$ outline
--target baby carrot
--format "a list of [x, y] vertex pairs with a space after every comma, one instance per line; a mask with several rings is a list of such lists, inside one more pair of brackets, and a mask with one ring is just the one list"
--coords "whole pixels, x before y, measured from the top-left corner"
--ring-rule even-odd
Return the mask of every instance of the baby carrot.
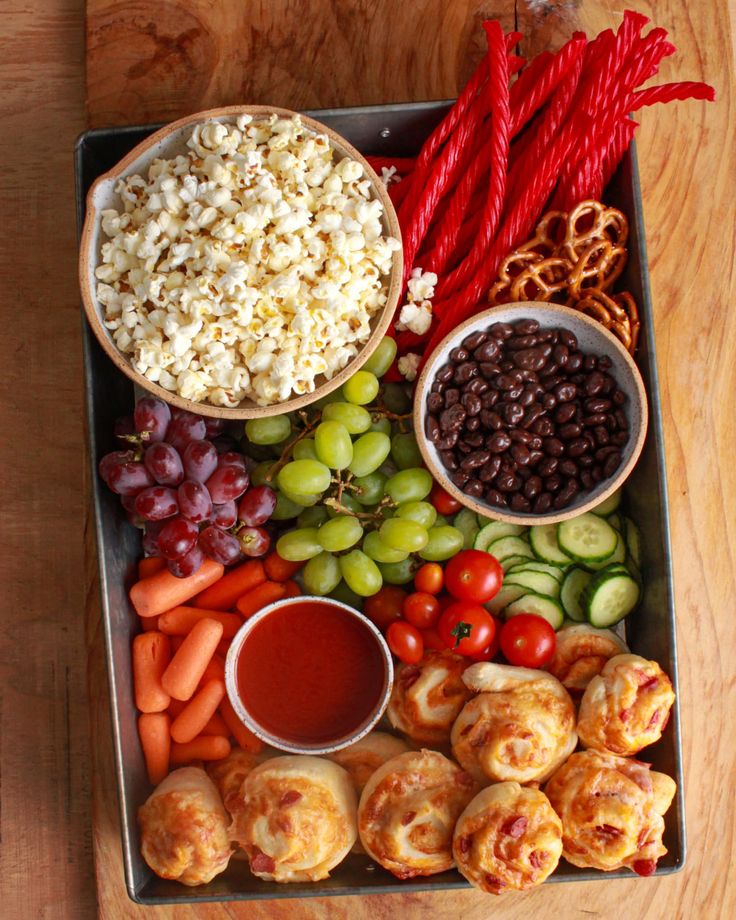
[[146, 632], [158, 631], [158, 623], [159, 617], [146, 617], [144, 618], [140, 618], [141, 631]]
[[183, 711], [187, 704], [186, 702], [178, 700], [172, 698], [166, 711], [172, 720], [176, 719], [181, 712]]
[[149, 780], [153, 785], [157, 785], [168, 775], [171, 744], [169, 716], [165, 713], [145, 713], [138, 718], [138, 730], [147, 770]]
[[181, 636], [171, 636], [171, 644], [172, 654], [175, 654], [179, 649], [183, 643], [185, 637]]
[[213, 736], [201, 735], [193, 740], [185, 743], [171, 743], [170, 758], [171, 765], [179, 766], [190, 763], [195, 760], [209, 761], [222, 759], [228, 756], [231, 750], [230, 740], [221, 736]]
[[231, 610], [239, 597], [266, 580], [263, 565], [260, 560], [253, 559], [241, 564], [215, 583], [201, 591], [194, 600], [194, 606], [199, 608], [223, 611]]
[[169, 664], [171, 656], [169, 637], [157, 632], [148, 632], [137, 635], [134, 639], [132, 646], [132, 664], [136, 706], [143, 713], [163, 712], [170, 703], [170, 695], [162, 686], [162, 676]]
[[222, 577], [224, 566], [206, 558], [196, 573], [184, 578], [177, 578], [167, 570], [162, 570], [135, 583], [130, 591], [130, 599], [137, 613], [143, 617], [156, 616], [186, 602]]
[[225, 663], [223, 657], [216, 652], [206, 667], [204, 672], [200, 681], [200, 689], [207, 681], [214, 679], [224, 680], [225, 668]]
[[[232, 641], [233, 640], [229, 638], [223, 637], [218, 644], [216, 649], [216, 653], [225, 659], [229, 650]], [[242, 626], [242, 619], [241, 624]]]
[[292, 580], [289, 580], [283, 583], [283, 585], [286, 590], [284, 597], [288, 598], [300, 596], [302, 595], [302, 591], [298, 583]]
[[174, 741], [180, 743], [190, 742], [202, 732], [205, 726], [216, 711], [225, 694], [225, 686], [223, 682], [218, 680], [211, 680], [195, 694], [182, 712], [171, 725], [171, 736]]
[[240, 747], [244, 750], [254, 753], [258, 753], [263, 749], [264, 745], [262, 741], [248, 729], [240, 719], [231, 704], [227, 696], [225, 696], [220, 705], [219, 711], [228, 728]]
[[152, 575], [166, 567], [166, 561], [160, 557], [151, 556], [140, 559], [138, 563], [138, 578], [141, 580]]
[[223, 637], [231, 639], [242, 625], [242, 618], [236, 614], [185, 606], [178, 606], [160, 615], [159, 620], [159, 630], [168, 635], [187, 635], [196, 623], [202, 619], [207, 618], [220, 622], [223, 627]]
[[230, 730], [222, 717], [219, 713], [215, 712], [204, 727], [202, 731], [202, 735], [218, 735], [229, 739], [231, 734]]
[[236, 607], [237, 609], [246, 620], [255, 613], [264, 607], [271, 603], [281, 599], [286, 595], [286, 586], [276, 582], [266, 581], [237, 599]]
[[174, 655], [162, 676], [162, 685], [169, 695], [179, 700], [189, 700], [193, 695], [208, 664], [211, 659], [222, 636], [223, 626], [214, 620], [205, 619], [198, 622], [184, 640], [180, 648]]
[[272, 581], [280, 582], [284, 582], [292, 578], [305, 564], [305, 562], [294, 562], [283, 559], [275, 550], [265, 558], [263, 562], [266, 578]]

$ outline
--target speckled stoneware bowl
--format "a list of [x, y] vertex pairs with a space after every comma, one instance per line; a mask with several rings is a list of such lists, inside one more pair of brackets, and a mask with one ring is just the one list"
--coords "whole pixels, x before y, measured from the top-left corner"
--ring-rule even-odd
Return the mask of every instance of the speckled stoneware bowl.
[[[425, 462], [435, 478], [446, 490], [465, 506], [486, 517], [523, 525], [553, 523], [568, 519], [593, 509], [624, 483], [634, 467], [643, 447], [648, 423], [648, 405], [642, 378], [632, 358], [617, 338], [595, 320], [568, 307], [544, 302], [519, 302], [489, 309], [458, 326], [441, 342], [428, 359], [417, 382], [414, 407], [414, 423], [417, 440]], [[516, 512], [489, 504], [482, 499], [469, 496], [453, 484], [436, 448], [426, 435], [427, 399], [436, 374], [448, 361], [450, 352], [472, 333], [483, 330], [498, 322], [516, 322], [524, 319], [533, 319], [539, 322], [541, 329], [566, 328], [576, 336], [581, 351], [599, 356], [607, 355], [613, 364], [610, 370], [627, 399], [624, 409], [628, 417], [630, 437], [622, 449], [622, 461], [612, 478], [600, 482], [593, 490], [579, 493], [572, 503], [562, 510], [551, 510], [543, 515]]]
[[[121, 201], [114, 188], [121, 177], [145, 173], [155, 158], [171, 158], [187, 152], [186, 142], [195, 126], [204, 122], [233, 122], [239, 115], [251, 115], [254, 120], [262, 120], [273, 114], [290, 117], [298, 113], [285, 109], [267, 106], [230, 106], [200, 112], [174, 122], [157, 131], [130, 151], [114, 168], [98, 178], [89, 190], [79, 258], [79, 282], [87, 318], [96, 337], [105, 351], [118, 368], [141, 387], [172, 405], [201, 415], [229, 419], [246, 419], [276, 415], [303, 408], [338, 388], [367, 361], [385, 334], [397, 306], [401, 290], [403, 262], [401, 249], [394, 253], [391, 271], [384, 281], [386, 304], [370, 320], [371, 334], [356, 356], [338, 373], [329, 380], [320, 375], [314, 393], [295, 397], [264, 408], [247, 398], [234, 408], [227, 408], [183, 398], [151, 381], [132, 367], [128, 357], [119, 351], [103, 320], [103, 311], [95, 295], [96, 286], [95, 269], [100, 263], [100, 251], [105, 238], [101, 226], [100, 212], [110, 208], [121, 209]], [[378, 198], [383, 206], [383, 234], [401, 240], [398, 218], [385, 186], [361, 154], [338, 134], [318, 121], [299, 113], [303, 125], [315, 132], [326, 134], [335, 153], [336, 163], [347, 156], [359, 162], [372, 184], [371, 199]]]

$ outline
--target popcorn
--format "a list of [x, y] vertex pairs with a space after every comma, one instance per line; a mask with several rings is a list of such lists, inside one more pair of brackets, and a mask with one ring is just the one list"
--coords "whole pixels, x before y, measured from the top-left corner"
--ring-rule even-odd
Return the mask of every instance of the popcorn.
[[[307, 130], [298, 118], [272, 117], [256, 122], [244, 115], [232, 123], [209, 122], [196, 126], [187, 142], [188, 154], [153, 161], [146, 176], [128, 176], [117, 183], [120, 207], [102, 212], [101, 225], [105, 237], [96, 274], [98, 299], [116, 345], [147, 378], [189, 399], [232, 407], [248, 396], [263, 406], [315, 391], [317, 376], [332, 378], [354, 357], [370, 335], [370, 318], [386, 304], [386, 278], [401, 243], [383, 234], [381, 200], [373, 198], [362, 165], [348, 157], [336, 163], [327, 137]], [[425, 324], [436, 276], [421, 273], [410, 280], [411, 324]]]
[[423, 335], [429, 330], [432, 320], [432, 315], [431, 304], [427, 299], [418, 304], [411, 302], [404, 305], [401, 310], [397, 327], [400, 331], [409, 330], [418, 335]]
[[418, 372], [418, 368], [421, 361], [421, 355], [413, 353], [409, 353], [399, 358], [398, 365], [398, 371], [407, 381], [411, 382], [415, 380]]

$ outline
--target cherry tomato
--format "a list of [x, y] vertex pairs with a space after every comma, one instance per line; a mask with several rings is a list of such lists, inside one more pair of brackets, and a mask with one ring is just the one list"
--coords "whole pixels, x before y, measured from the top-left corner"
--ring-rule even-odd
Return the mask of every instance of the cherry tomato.
[[431, 628], [421, 630], [423, 640], [425, 649], [446, 650], [446, 646], [437, 631], [436, 627], [429, 627]]
[[416, 592], [407, 596], [403, 603], [403, 615], [405, 620], [418, 629], [424, 629], [433, 626], [438, 619], [441, 611], [439, 601], [433, 595], [423, 592]]
[[375, 594], [365, 599], [362, 612], [384, 633], [389, 625], [402, 618], [402, 606], [407, 593], [398, 586], [385, 585]]
[[492, 660], [498, 654], [499, 648], [499, 644], [500, 632], [502, 625], [500, 621], [494, 617], [493, 619], [495, 628], [494, 637], [490, 644], [478, 654], [468, 656], [474, 661], [479, 662]]
[[540, 668], [552, 659], [556, 646], [556, 637], [554, 629], [547, 621], [538, 615], [523, 613], [511, 617], [503, 626], [500, 632], [500, 648], [507, 660], [513, 665], [531, 668]]
[[502, 586], [503, 578], [503, 570], [497, 559], [488, 553], [473, 549], [468, 549], [460, 552], [448, 562], [445, 571], [445, 584], [448, 591], [458, 600], [486, 603], [496, 595]]
[[481, 652], [488, 647], [493, 640], [496, 628], [492, 616], [480, 605], [464, 601], [456, 601], [443, 612], [438, 623], [438, 631], [446, 646], [463, 655], [473, 655]]
[[442, 566], [437, 563], [425, 563], [417, 572], [414, 578], [414, 584], [417, 591], [424, 592], [433, 595], [439, 594], [442, 589], [444, 577]]
[[447, 516], [457, 513], [462, 507], [461, 503], [442, 488], [439, 483], [435, 483], [430, 495], [430, 501], [440, 515]]
[[401, 621], [391, 623], [386, 633], [386, 640], [393, 654], [406, 664], [413, 664], [420, 661], [424, 652], [424, 644], [422, 636], [418, 629], [407, 622]]

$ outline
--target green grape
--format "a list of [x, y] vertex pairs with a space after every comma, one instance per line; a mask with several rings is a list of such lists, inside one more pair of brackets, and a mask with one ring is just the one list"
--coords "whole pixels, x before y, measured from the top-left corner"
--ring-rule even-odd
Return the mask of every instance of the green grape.
[[382, 377], [389, 369], [395, 358], [397, 353], [397, 344], [395, 340], [389, 336], [385, 336], [381, 341], [373, 353], [368, 360], [363, 366], [363, 370], [372, 373], [378, 377]]
[[281, 536], [276, 545], [276, 550], [281, 557], [289, 561], [304, 561], [316, 556], [322, 552], [323, 548], [318, 541], [318, 529], [313, 527], [293, 530]]
[[315, 527], [319, 527], [329, 519], [328, 511], [326, 507], [321, 504], [314, 505], [316, 506], [304, 508], [297, 518], [297, 524], [300, 528]]
[[450, 526], [435, 526], [429, 530], [427, 545], [418, 553], [423, 560], [439, 562], [447, 560], [458, 553], [463, 547], [464, 541], [463, 533], [457, 528]]
[[395, 511], [395, 517], [413, 521], [428, 529], [434, 525], [437, 517], [436, 509], [430, 503], [421, 501], [414, 501], [401, 504]]
[[352, 459], [353, 453], [353, 447], [350, 435], [346, 427], [338, 421], [328, 420], [321, 423], [315, 431], [315, 446], [318, 459], [331, 469], [341, 470], [348, 466]]
[[361, 434], [369, 430], [371, 426], [371, 416], [367, 409], [360, 406], [344, 402], [335, 402], [325, 407], [322, 414], [322, 420], [331, 420], [342, 423], [351, 435]]
[[379, 564], [379, 570], [385, 582], [394, 585], [401, 585], [406, 584], [412, 581], [417, 567], [411, 556], [407, 556], [405, 560], [395, 563], [383, 563]]
[[300, 506], [302, 509], [315, 506], [320, 500], [321, 496], [320, 494], [293, 492], [282, 488], [281, 490], [282, 494], [292, 502]]
[[304, 511], [304, 507], [294, 502], [288, 498], [281, 492], [277, 492], [277, 499], [275, 508], [270, 519], [280, 521], [295, 518]]
[[428, 534], [426, 529], [414, 521], [397, 518], [392, 518], [383, 522], [379, 530], [381, 540], [392, 547], [409, 553], [421, 551], [428, 543]]
[[415, 467], [421, 467], [423, 462], [420, 450], [413, 432], [400, 433], [395, 434], [392, 438], [391, 456], [399, 470], [403, 470]]
[[[362, 513], [365, 509], [357, 500], [353, 495], [344, 492], [340, 500], [342, 508], [347, 509], [355, 514]], [[344, 511], [336, 509], [331, 504], [326, 506], [328, 515], [330, 518], [334, 518], [339, 515], [344, 513]]]
[[305, 588], [309, 594], [324, 596], [333, 591], [341, 581], [342, 577], [338, 560], [335, 556], [328, 552], [322, 552], [308, 560], [302, 574]]
[[382, 585], [381, 573], [376, 563], [360, 550], [356, 549], [339, 558], [340, 569], [347, 585], [357, 594], [363, 597], [367, 597], [376, 594], [380, 589]]
[[356, 476], [360, 477], [368, 475], [379, 468], [390, 452], [391, 441], [387, 434], [379, 432], [368, 432], [360, 437], [353, 445], [353, 458], [348, 468]]
[[362, 612], [363, 603], [362, 598], [358, 595], [342, 580], [330, 594], [331, 597]]
[[363, 526], [357, 518], [343, 514], [335, 517], [319, 528], [318, 537], [321, 547], [330, 552], [341, 552], [356, 544], [363, 535]]
[[246, 422], [245, 427], [246, 436], [253, 444], [262, 445], [276, 444], [288, 438], [291, 432], [291, 422], [288, 415], [276, 415], [270, 417], [251, 419]]
[[370, 558], [379, 563], [395, 563], [404, 561], [407, 557], [409, 553], [391, 548], [382, 541], [377, 531], [371, 531], [365, 537], [363, 541], [362, 549]]
[[377, 471], [366, 476], [358, 477], [352, 480], [351, 485], [358, 487], [352, 494], [360, 504], [365, 506], [377, 504], [384, 495], [384, 488], [387, 477]]
[[320, 462], [308, 458], [287, 463], [279, 472], [277, 478], [279, 487], [284, 491], [296, 494], [319, 494], [327, 490], [331, 481], [331, 474], [329, 468]]
[[391, 423], [389, 419], [384, 416], [376, 417], [376, 420], [371, 422], [370, 431], [378, 432], [391, 436]]
[[433, 480], [429, 471], [423, 468], [410, 468], [398, 472], [386, 482], [386, 492], [395, 502], [402, 503], [412, 501], [421, 501], [430, 493], [433, 485]]
[[292, 450], [292, 456], [294, 460], [318, 460], [317, 453], [315, 447], [315, 443], [313, 438], [305, 438], [295, 444]]
[[250, 483], [252, 486], [267, 485], [271, 485], [271, 481], [266, 478], [268, 474], [274, 465], [273, 461], [262, 461], [255, 466], [250, 472]]
[[444, 516], [438, 514], [434, 523], [433, 527], [447, 526], [450, 524], [449, 520]]
[[342, 393], [343, 397], [347, 402], [359, 405], [364, 405], [373, 401], [377, 395], [379, 390], [379, 383], [377, 377], [373, 374], [367, 371], [359, 370], [348, 379], [342, 388]]
[[384, 385], [383, 396], [383, 402], [388, 410], [393, 413], [399, 415], [405, 414], [411, 410], [412, 404], [411, 398], [403, 385], [395, 383], [389, 383]]

